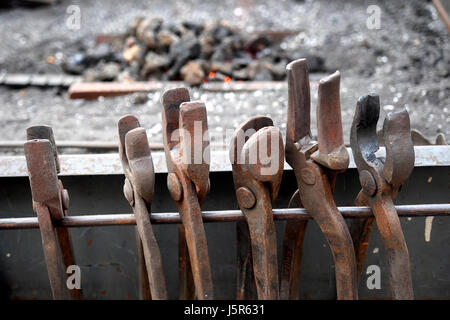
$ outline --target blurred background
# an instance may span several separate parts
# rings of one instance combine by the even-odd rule
[[[286,126],[287,86],[268,85],[260,90],[244,92],[210,92],[201,88],[207,82],[250,81],[284,81],[286,64],[293,59],[307,57],[310,69],[312,105],[312,130],[315,135],[315,109],[318,79],[337,70],[341,71],[341,100],[345,139],[349,143],[349,130],[357,97],[374,91],[380,95],[382,114],[406,106],[410,112],[412,127],[433,140],[439,132],[449,139],[450,43],[447,27],[431,1],[313,1],[275,0],[263,1],[241,0],[202,1],[118,0],[50,1],[2,1],[0,15],[0,79],[12,74],[72,77],[65,81],[181,81],[190,86],[191,97],[206,102],[211,139],[224,144],[224,132],[235,127],[250,116],[258,114],[271,116],[277,126],[284,131]],[[64,78],[55,86],[48,79],[46,85],[23,85],[19,84],[0,86],[0,141],[24,141],[26,126],[43,123],[53,126],[56,140],[101,141],[117,142],[116,123],[121,116],[130,113],[138,115],[152,143],[162,142],[160,102],[161,91],[92,100],[70,100],[67,95],[67,85],[60,85]],[[3,154],[22,152],[18,150],[0,149]]]

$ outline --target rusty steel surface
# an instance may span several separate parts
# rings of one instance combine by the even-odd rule
[[[45,126],[32,126],[27,129],[27,137],[28,141],[24,144],[24,148],[27,164],[33,201],[33,207],[37,215],[40,229],[44,252],[53,298],[58,300],[65,299],[81,299],[81,290],[77,289],[69,290],[66,286],[67,275],[64,271],[68,267],[75,264],[75,260],[71,237],[68,229],[64,227],[55,229],[55,222],[61,220],[67,215],[67,211],[69,207],[69,196],[58,177],[60,166],[56,145],[51,127]]]
[[[280,299],[285,300],[299,300],[299,295],[300,277],[303,248],[303,243],[307,225],[309,220],[295,220],[285,224],[282,253],[282,264],[280,290]],[[298,189],[293,195],[289,203],[289,208],[296,207],[301,208],[302,205]]]
[[[242,241],[237,245],[247,247],[247,254],[243,253],[245,260],[240,264],[241,268],[238,272],[238,279],[244,283],[238,283],[238,298],[249,298],[251,294],[244,291],[251,288],[253,277],[249,274],[252,267],[257,290],[258,299],[279,299],[279,293],[276,236],[272,212],[272,204],[276,198],[280,187],[284,161],[284,150],[281,134],[277,128],[273,126],[272,119],[265,117],[254,117],[239,126],[234,134],[230,148],[230,159],[233,169],[233,177],[238,204],[246,219],[246,224],[238,224],[238,237]],[[253,155],[258,155],[253,164],[250,160]],[[247,241],[249,235],[251,246],[251,253]],[[274,165],[274,170],[266,170]],[[249,257],[250,253],[252,258],[251,265]],[[268,159],[263,159],[262,153]],[[268,150],[263,150],[265,145]]]
[[[130,205],[133,209],[136,219],[137,229],[141,243],[148,278],[143,275],[144,266],[140,266],[142,297],[146,297],[150,296],[145,292],[145,286],[142,282],[146,281],[149,282],[151,297],[156,300],[167,299],[167,293],[161,255],[151,224],[149,212],[154,192],[154,174],[153,163],[145,129],[141,127],[137,118],[131,115],[126,115],[119,120],[118,125],[119,147],[119,154],[122,164],[125,176],[124,189],[124,194]]]
[[[343,143],[339,96],[339,86],[340,76],[339,71],[319,82],[319,95],[317,111],[319,143],[312,141],[310,127],[310,99],[309,78],[306,59],[301,59],[290,63],[287,67],[289,97],[286,142],[286,159],[293,169],[296,176],[301,201],[308,212],[318,224],[326,238],[332,252],[335,264],[337,299],[358,299],[357,286],[356,261],[351,236],[345,221],[334,203],[333,192],[336,174],[346,169],[349,163],[349,157]],[[297,272],[300,267],[292,267],[294,258],[298,259],[298,253],[292,252],[283,259],[283,268],[288,272]],[[287,226],[285,232],[290,234],[285,235],[285,241],[298,241],[297,233],[303,232],[304,226],[300,225],[297,230]],[[282,278],[295,279],[299,274],[284,274]],[[290,293],[284,288],[284,299],[297,294]],[[296,248],[295,243],[285,243],[284,247]]]
[[[132,82],[76,82],[70,85],[67,96],[71,99],[85,99],[89,100],[96,99],[100,97],[112,97],[125,95],[138,92],[154,92],[169,88],[176,88],[183,84],[182,82],[174,81],[165,82],[155,81],[146,82],[138,81]],[[209,82],[201,85],[201,90],[208,92],[239,92],[263,90],[278,90],[286,88],[286,83],[282,81],[252,81],[248,82],[238,81],[231,81],[227,82]]]
[[[392,299],[414,299],[413,292],[409,256],[408,250],[401,227],[397,212],[394,206],[393,202],[401,186],[410,175],[414,167],[414,149],[411,135],[409,115],[406,109],[389,113],[384,120],[382,136],[386,150],[386,157],[377,157],[378,141],[376,130],[380,109],[379,97],[375,94],[369,94],[362,97],[358,100],[351,130],[351,142],[353,155],[358,169],[360,182],[362,189],[356,200],[356,205],[368,205],[372,208],[383,243],[385,247],[388,260]],[[354,222],[352,229],[359,269],[362,268],[373,219]]]
[[[206,106],[201,102],[190,102],[189,91],[185,88],[167,89],[163,94],[161,99],[162,105],[163,136],[168,174],[167,181],[169,191],[178,208],[184,229],[179,232],[180,242],[185,241],[188,250],[179,251],[180,269],[180,286],[183,292],[193,292],[189,285],[190,274],[186,274],[191,267],[195,288],[196,298],[200,300],[214,299],[211,270],[205,231],[203,224],[200,206],[209,191],[209,137],[206,133],[207,123]],[[186,265],[189,260],[190,266]]]

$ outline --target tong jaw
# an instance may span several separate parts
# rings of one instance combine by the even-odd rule
[[[65,210],[67,210],[69,205],[69,196],[67,190],[63,188],[62,184],[57,175],[60,170],[59,159],[52,129],[51,127],[42,125],[43,126],[34,126],[27,128],[27,141],[24,145],[24,151],[26,156],[33,201],[43,204],[49,208],[52,217],[55,221],[60,220],[65,216]]]
[[[383,170],[386,179],[397,191],[410,175],[414,167],[415,156],[411,133],[409,115],[405,107],[404,108],[396,112],[389,113],[386,117],[383,126],[383,133],[384,143],[386,150],[386,159]]]
[[[268,186],[270,191],[270,198],[272,202],[276,199],[279,191],[283,171],[284,159],[284,151],[282,137],[280,132],[277,128],[273,126],[273,121],[267,117],[258,116],[250,119],[238,127],[233,136],[230,151],[230,160],[237,175],[252,179]],[[247,179],[237,179],[244,181]]]
[[[391,187],[386,190],[385,185],[390,185],[394,192],[394,196],[400,187],[412,172],[414,165],[414,150],[410,130],[410,121],[408,113],[405,109],[389,113],[386,117],[383,124],[382,138],[386,148],[386,158],[378,157],[375,155],[379,148],[376,130],[380,109],[380,103],[378,94],[371,94],[360,97],[358,100],[354,118],[351,130],[351,145],[354,157],[360,176],[361,185],[369,196],[373,196],[378,192],[391,192]]]
[[[309,141],[312,140],[310,128],[310,95],[309,74],[306,59],[299,59],[290,63],[286,66],[288,81],[288,93],[289,97],[288,102],[288,112],[286,142],[287,145],[293,144],[301,141],[303,145],[308,144]]]
[[[338,70],[333,74],[320,80],[318,92],[317,118],[318,128],[318,150],[311,155],[311,158],[318,163],[330,169],[343,171],[348,168],[349,162],[349,156],[343,140],[343,134],[340,103],[340,72]]]
[[[187,177],[193,182],[196,187],[197,193],[205,196],[209,191],[210,150],[206,108],[203,102],[196,101],[194,102],[183,102],[180,106],[180,111],[179,121],[181,130],[180,135],[180,148],[182,159],[182,167]],[[201,141],[197,138],[201,136]]]
[[[154,169],[151,154],[145,129],[141,127],[137,118],[131,114],[121,117],[118,123],[119,147],[119,154],[125,174],[124,195],[133,207],[134,202],[133,187],[136,191],[144,200],[147,204],[151,203],[154,193]]]
[[[189,91],[185,88],[167,89],[163,94],[161,99],[163,107],[162,117],[164,126],[163,133],[164,146],[167,164],[169,172],[174,172],[176,167],[190,180],[194,183],[200,201],[200,203],[209,192],[210,184],[209,179],[210,157],[209,138],[206,108],[203,102],[197,101],[190,102]],[[201,143],[199,143],[199,135],[201,138]]]

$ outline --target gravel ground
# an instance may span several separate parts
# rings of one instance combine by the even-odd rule
[[[342,1],[330,3],[326,1],[288,1],[272,0],[262,3],[255,1],[203,1],[195,0],[179,2],[159,1],[103,1],[86,0],[82,1],[60,1],[57,5],[35,9],[19,8],[0,10],[0,72],[61,73],[58,63],[47,63],[47,56],[54,56],[58,60],[84,46],[91,45],[97,33],[120,33],[136,16],[145,15],[179,22],[189,19],[196,21],[211,21],[218,18],[228,20],[231,24],[251,32],[252,30],[283,29],[302,30],[298,35],[287,38],[281,45],[298,58],[314,54],[324,58],[327,71],[341,70],[341,100],[345,139],[348,144],[350,127],[357,98],[370,92],[379,93],[382,106],[382,117],[389,111],[406,106],[410,112],[412,126],[431,138],[442,131],[450,141],[450,97],[450,48],[449,35],[431,3],[420,1]],[[149,93],[147,103],[135,104],[136,96],[101,99],[95,101],[69,100],[64,90],[30,88],[14,89],[0,86],[0,140],[24,140],[26,126],[43,123],[53,126],[56,140],[92,140],[117,141],[116,126],[118,118],[128,113],[138,115],[152,142],[161,142],[160,93]],[[249,117],[258,114],[271,116],[276,124],[284,131],[286,121],[287,91],[275,89],[244,93],[208,93],[198,89],[191,89],[191,96],[207,104],[209,125],[213,141],[222,142],[227,132]],[[74,31],[66,27],[68,5],[78,5],[81,11],[81,29]],[[368,17],[367,8],[371,3],[381,8],[380,29],[368,29],[366,23]],[[318,87],[312,83],[312,130],[315,135],[315,109]],[[316,82],[322,75],[313,73],[310,78]]]

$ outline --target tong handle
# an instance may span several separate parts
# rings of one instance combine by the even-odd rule
[[[413,291],[409,255],[407,246],[404,237],[398,215],[392,200],[391,194],[383,194],[376,197],[367,199],[371,205],[386,252],[388,259],[390,285],[393,299],[398,300],[409,300],[413,299]]]
[[[125,144],[127,157],[130,170],[131,182],[137,193],[144,199],[147,204],[150,204],[152,200],[154,192],[154,186],[155,180],[153,163],[146,132],[144,128],[140,127],[128,132],[125,137]]]

